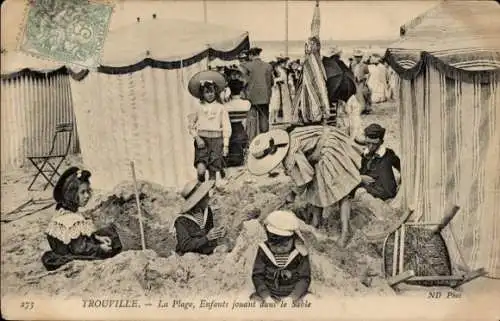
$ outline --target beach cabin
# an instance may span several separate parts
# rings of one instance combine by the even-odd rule
[[[71,87],[83,161],[93,174],[92,181],[95,188],[110,189],[122,181],[131,179],[130,161],[134,161],[138,179],[157,183],[167,187],[181,187],[187,180],[195,178],[193,140],[187,129],[187,117],[197,102],[188,92],[187,85],[191,76],[200,71],[207,69],[209,59],[234,60],[240,52],[249,48],[249,37],[247,32],[236,30],[221,26],[190,21],[150,19],[110,31],[105,42],[100,67],[81,79],[71,81]]]
[[[500,277],[500,70],[500,6],[495,2],[445,1],[401,28],[401,39],[389,47],[385,57],[400,79],[400,98],[399,108],[401,131],[402,187],[404,207],[415,208],[415,218],[428,222],[439,222],[445,214],[446,209],[455,204],[461,208],[446,234],[452,262],[473,269],[484,268],[490,277]]]
[[[1,140],[1,170],[5,171],[15,169],[27,164],[27,156],[43,155],[49,152],[57,125],[61,123],[74,122],[73,105],[68,71],[62,64],[39,59],[14,50],[5,50],[1,55],[1,104],[0,127],[2,131]],[[75,125],[73,132],[69,153],[79,153],[79,148]],[[64,139],[56,139],[55,152],[61,153],[65,151],[67,145]]]

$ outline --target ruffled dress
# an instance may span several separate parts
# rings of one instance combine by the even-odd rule
[[[112,257],[119,253],[122,249],[122,245],[114,224],[98,230],[97,230],[92,221],[84,218],[80,213],[74,213],[60,208],[50,222],[46,231],[46,236],[51,249],[43,254],[42,261],[47,270],[54,270],[74,260],[98,260]],[[101,243],[95,236],[105,236],[110,238],[111,242],[111,251],[105,251],[100,247]]]

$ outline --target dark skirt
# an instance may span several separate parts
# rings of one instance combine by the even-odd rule
[[[196,143],[194,141],[195,155],[194,165],[196,168],[199,163],[204,163],[209,171],[215,172],[220,171],[224,168],[223,149],[224,145],[222,137],[214,138],[200,137],[204,140],[205,144],[204,148],[199,148]]]
[[[44,253],[42,257],[42,262],[46,269],[49,271],[55,270],[64,265],[74,260],[98,260],[112,257],[121,252],[122,248],[122,245],[115,227],[114,225],[110,225],[97,231],[92,236],[87,236],[81,235],[79,238],[71,240],[70,244],[65,244],[61,241],[49,235],[47,237],[50,246],[52,250]],[[103,251],[100,247],[100,242],[94,237],[97,236],[108,236],[111,240],[111,251],[107,252]]]

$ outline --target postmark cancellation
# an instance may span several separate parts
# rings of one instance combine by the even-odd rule
[[[101,54],[108,29],[113,7],[110,2],[81,0],[29,0],[27,4],[26,14],[19,41],[19,50],[34,56],[93,69],[99,65]]]

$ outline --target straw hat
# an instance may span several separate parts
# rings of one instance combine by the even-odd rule
[[[201,90],[201,85],[208,83],[212,83],[216,85],[220,91],[226,86],[226,81],[223,75],[217,71],[211,70],[207,70],[199,72],[193,76],[190,80],[188,84],[188,89],[191,95],[198,99],[201,98],[202,93]]]
[[[327,52],[328,56],[331,56],[329,57],[336,55],[340,56],[342,53],[342,49],[339,47],[337,46],[333,46],[329,48]]]
[[[363,52],[359,49],[355,49],[357,50],[354,50],[353,56],[356,57],[362,57],[364,56]]]
[[[266,174],[276,168],[285,157],[288,151],[290,139],[288,134],[285,130],[276,129],[256,136],[252,141],[248,149],[247,167],[250,173],[258,176]]]
[[[215,183],[212,179],[202,183],[194,180],[187,183],[181,192],[181,196],[186,200],[181,208],[181,213],[186,213],[194,207],[207,195],[214,185]]]

